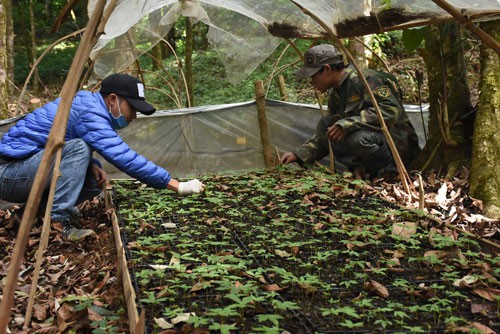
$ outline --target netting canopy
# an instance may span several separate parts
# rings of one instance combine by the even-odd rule
[[[164,38],[180,16],[190,17],[193,23],[201,21],[209,27],[208,39],[224,64],[229,82],[236,83],[244,79],[264,60],[268,57],[283,40],[282,37],[291,38],[316,38],[327,37],[321,25],[305,12],[310,13],[329,27],[341,38],[365,35],[452,19],[453,17],[431,0],[248,0],[118,0],[106,24],[104,33],[99,39],[92,52],[91,57],[95,62],[95,73],[100,78],[125,69],[136,59]],[[500,14],[500,0],[448,0],[447,2],[473,21],[497,19]],[[88,12],[92,13],[95,1],[90,0]]]

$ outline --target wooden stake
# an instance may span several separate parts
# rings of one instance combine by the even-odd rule
[[[279,75],[278,78],[278,84],[281,100],[286,102],[287,100],[288,102],[288,98],[286,90],[285,81],[283,75]]]
[[[47,142],[26,206],[26,210],[23,215],[16,241],[6,280],[0,305],[0,334],[5,334],[9,323],[18,276],[28,242],[29,236],[40,202],[41,197],[44,191],[46,183],[54,155],[64,144],[64,138],[70,109],[78,84],[78,78],[81,74],[88,58],[91,50],[97,39],[96,33],[106,1],[100,0],[97,3],[92,16],[88,23],[87,27],[79,46],[65,82],[61,91],[61,100]]]
[[[117,277],[122,287],[123,293],[127,307],[127,312],[129,323],[129,329],[131,334],[142,334],[141,329],[141,321],[138,313],[136,301],[136,295],[131,280],[128,269],[125,251],[125,247],[122,242],[121,238],[119,222],[115,209],[111,206],[106,208],[106,211],[110,213],[115,246],[117,253]],[[105,197],[110,197],[110,191],[106,190]],[[111,199],[108,199],[107,203],[112,203]],[[139,332],[135,332],[138,328]]]
[[[424,184],[423,179],[420,173],[417,174],[419,181],[419,208],[420,210],[424,210],[425,206],[425,195]]]
[[[330,166],[330,171],[331,173],[335,173],[335,159],[331,140],[327,137],[328,143],[329,154]],[[322,117],[325,117],[326,115],[324,111],[321,98],[319,93],[317,89],[314,89],[316,99],[318,103]]]
[[[265,113],[265,105],[266,105],[264,92],[263,81],[259,80],[254,82],[255,97],[257,106],[258,117],[261,139],[264,155],[264,160],[266,169],[273,169],[274,167],[272,148],[270,141],[268,128],[267,121]]]

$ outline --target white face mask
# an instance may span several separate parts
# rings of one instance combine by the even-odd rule
[[[125,116],[121,113],[120,102],[118,97],[116,97],[117,99],[119,112],[119,116],[115,118],[110,109],[109,112],[112,117],[112,122],[113,128],[117,130],[120,129],[125,128],[129,124],[125,118]]]

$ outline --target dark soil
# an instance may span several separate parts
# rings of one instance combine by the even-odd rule
[[[479,297],[478,286],[493,288],[497,283],[477,282],[470,286],[454,285],[464,277],[477,274],[483,260],[492,268],[498,265],[498,259],[487,255],[465,259],[464,254],[482,254],[478,245],[464,236],[452,235],[433,220],[363,193],[361,184],[319,173],[282,171],[274,174],[252,173],[243,175],[205,177],[203,181],[208,187],[206,194],[185,198],[176,198],[163,191],[145,190],[139,183],[121,182],[118,187],[117,197],[126,232],[132,273],[136,280],[141,307],[146,310],[148,332],[157,332],[166,329],[157,323],[158,318],[169,321],[179,314],[193,313],[207,322],[194,328],[207,331],[225,323],[231,333],[251,333],[266,325],[269,332],[314,333],[418,332],[439,333],[461,327],[470,329],[475,322],[499,330],[497,304]],[[408,240],[400,240],[391,233],[397,222],[414,222],[419,224],[416,235]],[[251,290],[245,296],[256,299],[246,306],[235,306],[232,295],[240,293],[244,286]],[[374,281],[386,288],[389,296],[381,297],[366,285]],[[458,239],[445,246],[432,241],[432,236]],[[438,259],[423,256],[430,249],[445,257]],[[291,303],[298,307],[291,309],[280,309],[280,303]],[[214,310],[238,310],[233,313],[213,315]],[[181,332],[182,323],[178,323],[169,333]],[[498,273],[488,270],[488,275],[498,282]],[[268,315],[278,316],[277,320],[261,320]],[[398,253],[398,265],[388,265]],[[140,215],[135,213],[139,207],[144,209]],[[179,260],[172,268],[172,259]],[[470,311],[479,308],[484,312]]]
[[[250,333],[257,326],[269,327],[266,332],[312,333],[415,332],[423,328],[425,332],[469,332],[473,328],[485,331],[483,325],[499,332],[497,302],[487,300],[498,291],[498,258],[482,253],[474,242],[446,228],[437,218],[430,219],[380,199],[377,190],[388,200],[397,202],[396,185],[378,181],[365,184],[312,171],[282,171],[273,175],[260,172],[241,175],[204,177],[207,193],[182,198],[165,191],[148,190],[142,184],[130,181],[121,182],[117,187],[117,198],[127,233],[125,242],[129,249],[131,275],[137,287],[140,307],[146,311],[148,332],[177,333],[204,333],[221,331],[207,328],[221,321],[236,327],[230,333]],[[121,291],[116,278],[115,249],[103,203],[97,199],[82,206],[81,225],[96,230],[96,236],[81,244],[64,243],[58,234],[53,232],[43,261],[31,326],[22,329],[40,234],[41,222],[35,222],[21,271],[9,328],[12,333],[93,333],[129,332]],[[436,207],[433,212],[471,231],[498,241],[498,223],[486,220],[470,223],[471,214],[480,215],[480,206],[463,191],[462,196],[446,203],[432,200],[443,182],[431,177],[427,181],[429,199],[425,205]],[[15,210],[7,209],[0,213],[0,295],[5,281],[19,223]],[[194,313],[210,322],[199,325],[180,322],[171,329],[161,329],[154,318],[170,321],[181,311]],[[397,240],[389,235],[394,222],[420,222],[414,241]],[[248,297],[257,298],[245,307],[235,308],[239,315],[213,316],[209,314],[235,304],[228,296],[231,292],[241,297],[246,288]],[[390,297],[382,298],[364,286],[373,279],[387,289]],[[446,255],[434,264],[421,256],[428,250],[445,251]],[[433,240],[437,237],[456,236],[459,243],[439,248]],[[164,266],[177,257],[182,258],[177,269],[152,269],[151,264]],[[447,184],[450,191],[468,183],[461,178]],[[468,276],[480,279],[456,286],[452,283]],[[400,255],[398,265],[388,266],[395,253]],[[458,216],[448,217],[452,205],[457,205]],[[359,317],[341,312],[343,307],[351,308]],[[295,303],[292,309],[280,308],[279,303]],[[175,230],[161,225],[175,223]],[[265,316],[278,316],[273,320],[266,320]]]

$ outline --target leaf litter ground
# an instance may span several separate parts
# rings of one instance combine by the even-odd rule
[[[128,244],[131,274],[135,280],[140,307],[146,310],[148,332],[165,333],[250,332],[287,333],[440,332],[486,332],[498,329],[498,257],[481,253],[475,242],[444,226],[446,222],[498,242],[498,223],[481,215],[481,202],[466,196],[467,182],[466,170],[453,181],[440,180],[431,174],[425,180],[425,210],[437,218],[427,218],[421,213],[401,209],[396,203],[416,206],[400,191],[400,185],[379,180],[366,183],[329,175],[319,171],[300,171],[282,170],[276,173],[252,172],[240,175],[203,177],[208,189],[205,194],[181,198],[164,191],[152,190],[132,181],[120,181],[114,187],[125,227],[124,242]],[[32,324],[26,331],[22,327],[38,242],[40,223],[35,224],[21,273],[10,330],[24,333],[69,332],[128,332],[122,297],[116,278],[114,246],[102,203],[97,200],[82,207],[82,224],[97,231],[96,236],[82,245],[64,243],[54,233],[44,257]],[[19,223],[9,210],[4,210],[0,225],[0,278],[3,286]]]

